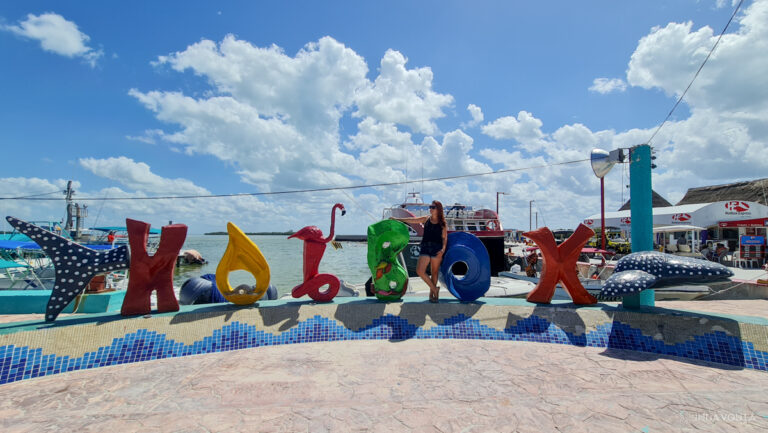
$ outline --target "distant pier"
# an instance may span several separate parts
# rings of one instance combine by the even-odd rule
[[[336,235],[335,240],[339,242],[367,242],[367,235]]]

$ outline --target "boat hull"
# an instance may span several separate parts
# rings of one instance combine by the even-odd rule
[[[503,234],[498,236],[490,236],[478,237],[486,248],[489,254],[491,265],[491,276],[498,276],[499,272],[503,272],[507,270],[506,256],[504,250],[504,239]],[[402,252],[408,272],[409,276],[413,277],[417,276],[416,270],[418,259],[420,252],[420,238],[412,238],[408,245]]]

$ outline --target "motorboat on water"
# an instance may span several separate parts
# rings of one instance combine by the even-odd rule
[[[113,247],[128,244],[128,234],[127,227],[123,226],[101,226],[99,227],[92,227],[81,232],[76,240],[80,243],[84,243],[92,245],[109,245]],[[147,251],[152,254],[156,251],[160,241],[161,230],[156,228],[150,228],[147,243]]]
[[[51,288],[54,280],[54,270],[50,259],[44,255],[38,245],[32,241],[14,240],[0,240],[0,290],[7,290],[11,289],[18,290]]]
[[[472,206],[456,203],[454,204],[444,204],[444,213],[449,234],[453,232],[466,232],[477,236],[485,246],[490,256],[492,276],[496,276],[507,269],[506,258],[504,252],[505,233],[498,215],[493,209],[474,209]],[[384,209],[382,219],[420,217],[429,215],[429,203],[425,203],[418,192],[412,192],[407,195],[405,202]],[[408,246],[402,253],[410,276],[416,276],[416,267],[420,251],[420,244],[424,229],[423,224],[411,223],[407,225],[411,236]]]

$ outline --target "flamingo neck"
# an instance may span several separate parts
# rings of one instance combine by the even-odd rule
[[[332,209],[330,232],[327,238],[323,239],[325,243],[329,242],[333,239],[334,235],[335,225],[335,213],[336,209],[340,206],[336,205]]]

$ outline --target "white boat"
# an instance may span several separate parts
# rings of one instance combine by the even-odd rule
[[[0,240],[0,290],[7,290],[48,289],[52,288],[55,277],[54,270],[50,259],[44,255],[38,245],[32,241],[9,240]]]
[[[498,214],[492,209],[474,209],[472,206],[456,203],[451,205],[444,204],[444,211],[448,232],[466,232],[477,236],[483,243],[488,251],[491,262],[491,271],[494,276],[507,269],[506,258],[504,254],[504,245],[505,235]],[[383,213],[383,219],[429,216],[429,204],[423,202],[418,192],[411,192],[404,202],[385,209]],[[404,259],[410,276],[416,276],[416,265],[420,251],[419,245],[423,234],[423,224],[412,223],[408,224],[411,237],[408,246],[403,252]],[[458,269],[455,273],[462,273]]]
[[[523,298],[535,287],[535,283],[510,278],[500,277],[491,277],[491,281],[490,286],[484,297],[508,297]],[[429,297],[429,286],[419,277],[409,277],[408,286],[404,297]],[[352,289],[345,292],[340,291],[339,296],[366,297],[366,291],[365,284],[349,285]],[[442,281],[439,285],[439,299],[456,299],[446,288]]]
[[[655,300],[659,301],[674,300],[694,300],[713,293],[713,291],[709,286],[689,284],[690,285],[683,285],[655,288]],[[605,280],[600,279],[580,278],[581,283],[587,291],[601,301],[615,301],[620,299],[611,299],[599,297],[602,287]],[[509,272],[501,272],[500,276],[528,282],[534,286],[539,283],[539,277],[528,277],[525,273]],[[571,298],[561,284],[557,284],[555,291],[554,300],[570,300]]]
[[[498,277],[491,277],[490,289],[482,296],[487,297],[508,297],[523,298],[535,287],[535,283],[500,276]],[[419,277],[410,277],[408,289],[404,296],[429,297],[429,288],[425,282]],[[443,284],[440,284],[440,288],[439,299],[455,299],[453,295],[445,288]]]

